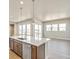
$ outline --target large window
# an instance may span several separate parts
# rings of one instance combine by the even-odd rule
[[[22,33],[22,25],[19,25],[19,29],[18,27],[19,31],[19,35],[23,34]]]
[[[29,41],[31,38],[31,24],[27,24],[27,35],[26,37]]]
[[[63,23],[59,24],[52,24],[46,25],[46,31],[66,31],[66,23]]]
[[[60,24],[59,25],[59,31],[66,31],[66,24],[64,23]]]
[[[30,34],[31,36],[31,25],[29,24],[25,25],[27,24],[20,24],[19,27],[19,35],[20,37],[30,39],[31,38]]]
[[[50,24],[51,25],[46,25],[46,31],[51,31],[51,29],[52,25]]]
[[[31,35],[31,24],[27,24],[27,35]]]
[[[26,25],[25,24],[21,24],[20,26],[19,24],[19,36],[25,38],[26,30]]]
[[[46,25],[46,31],[58,31],[58,24],[48,24],[50,25]]]
[[[26,25],[23,25],[22,29],[24,30],[22,30],[24,35],[26,34]]]
[[[42,26],[41,25],[35,24],[35,39],[39,40],[38,39],[40,40],[42,36]]]
[[[52,24],[52,31],[58,31],[58,24]]]

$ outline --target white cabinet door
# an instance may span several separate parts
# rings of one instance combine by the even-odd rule
[[[23,44],[23,59],[31,59],[31,45],[24,43]]]

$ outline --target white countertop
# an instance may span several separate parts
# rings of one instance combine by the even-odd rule
[[[33,38],[21,40],[22,39],[17,39],[20,37],[16,36],[11,36],[9,37],[20,41],[24,43],[27,43],[32,45],[39,46],[49,41],[50,39],[49,38],[45,38],[35,39]]]

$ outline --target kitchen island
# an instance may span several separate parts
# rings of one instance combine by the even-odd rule
[[[23,38],[19,38],[18,36],[10,36],[9,42],[10,48],[12,51],[13,51],[23,59],[45,59],[45,43],[49,41],[51,39],[45,38],[34,39],[32,36],[30,39]]]

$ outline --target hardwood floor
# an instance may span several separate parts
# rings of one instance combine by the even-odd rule
[[[9,59],[21,59],[21,57],[20,57],[14,53],[14,52],[10,50],[9,53]]]

